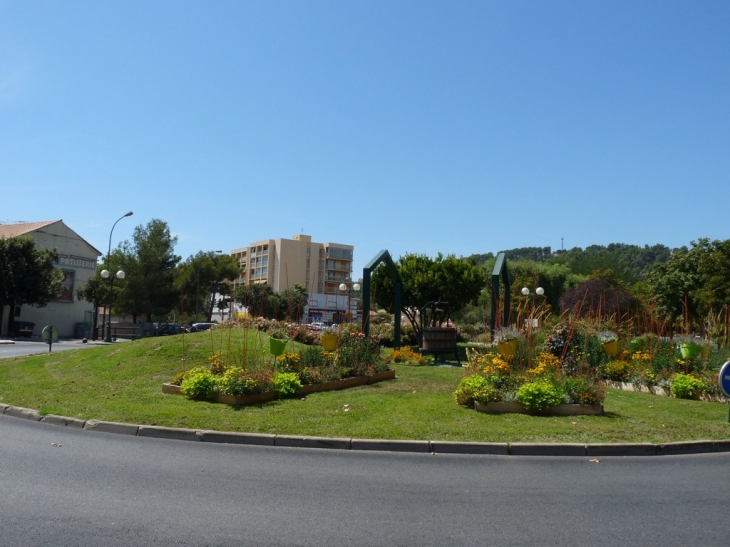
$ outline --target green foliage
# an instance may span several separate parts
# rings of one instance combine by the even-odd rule
[[[633,367],[631,363],[627,361],[617,360],[611,360],[603,366],[603,370],[606,377],[611,381],[624,382],[631,380],[633,373]]]
[[[479,396],[481,402],[490,402],[484,399],[494,390],[494,386],[485,377],[480,374],[474,374],[461,380],[454,394],[455,399],[457,404],[469,407],[472,407]]]
[[[591,370],[595,371],[608,361],[609,357],[603,349],[601,339],[594,334],[586,333],[583,337],[583,349],[584,357]]]
[[[597,405],[602,403],[605,397],[605,389],[598,383],[585,378],[575,377],[563,377],[560,383],[560,387],[565,394],[565,400],[571,404],[576,404]]]
[[[140,225],[135,228],[132,242],[125,241],[112,255],[109,270],[114,271],[120,268],[126,272],[126,278],[119,283],[121,290],[115,298],[115,310],[131,315],[134,322],[140,317],[150,323],[154,317],[164,317],[173,309],[179,300],[180,294],[174,287],[175,268],[181,258],[173,253],[178,238],[172,236],[166,222],[155,218],[145,226]]]
[[[517,401],[521,403],[529,410],[545,410],[553,406],[563,403],[564,399],[564,394],[558,387],[546,382],[524,383],[517,391],[516,395]]]
[[[291,372],[280,372],[274,376],[274,389],[280,398],[294,397],[301,391],[302,385],[300,380],[298,374]]]
[[[703,391],[705,385],[702,380],[691,375],[683,374],[676,374],[672,381],[671,392],[676,398],[689,399],[699,394]]]
[[[336,353],[337,364],[341,371],[342,377],[357,376],[365,375],[376,371],[387,370],[387,366],[380,352],[380,348],[378,342],[373,337],[365,338],[360,334],[342,334],[339,347]]]
[[[338,380],[342,377],[339,369],[335,362],[333,353],[324,353],[321,346],[310,346],[304,347],[300,353],[300,360],[299,367],[301,371],[301,378],[304,383],[314,383]]]
[[[26,304],[37,306],[44,306],[59,295],[63,289],[64,274],[53,264],[58,256],[55,250],[38,249],[32,239],[24,237],[12,237],[10,238],[0,238],[0,330],[2,330],[2,311],[8,306],[8,326],[12,327],[15,306]]]
[[[453,255],[443,256],[440,252],[434,260],[426,255],[408,254],[397,261],[396,266],[403,283],[402,305],[404,313],[415,331],[418,341],[421,337],[421,331],[418,319],[418,310],[430,302],[441,300],[449,303],[451,310],[458,310],[468,303],[476,301],[482,289],[487,286],[483,271],[475,265],[474,261],[466,258],[457,258]],[[372,274],[373,298],[378,306],[387,309],[392,309],[395,291],[395,283],[388,274],[385,265],[380,265]]]
[[[230,285],[227,280],[236,278],[239,274],[240,269],[236,260],[229,255],[218,253],[214,251],[199,251],[195,256],[191,256],[175,269],[174,287],[181,296],[181,300],[178,304],[178,312],[198,313],[197,321],[211,321],[212,314],[216,303],[216,295],[226,296],[230,295]]]
[[[398,380],[352,390],[331,391],[308,397],[306,403],[289,399],[244,410],[228,405],[194,404],[185,397],[159,394],[158,382],[174,376],[180,370],[183,343],[180,336],[141,339],[132,343],[92,347],[79,351],[54,352],[50,361],[47,353],[8,361],[8,366],[0,366],[0,394],[5,404],[41,409],[44,413],[75,417],[81,420],[100,419],[131,423],[156,423],[160,426],[304,436],[394,439],[430,439],[447,441],[592,443],[611,442],[639,442],[662,443],[695,439],[724,439],[728,438],[727,405],[683,400],[673,397],[649,397],[644,394],[611,390],[606,400],[607,417],[535,419],[507,414],[491,415],[469,412],[454,403],[454,392],[463,374],[461,367],[419,367],[396,365]],[[211,352],[210,333],[198,337],[186,336],[183,363],[205,363]],[[212,331],[216,344],[225,347],[231,334],[231,355],[240,353],[243,329]],[[255,345],[258,332],[248,332],[248,345]],[[350,405],[350,413],[334,412],[346,404]],[[110,386],[116,396],[100,397],[99,393],[109,393]]]
[[[251,373],[246,369],[242,367],[228,367],[225,371],[219,381],[219,388],[222,393],[239,396],[252,394],[259,392],[259,387],[256,379],[252,377]]]
[[[206,369],[189,374],[186,374],[181,385],[181,391],[183,395],[193,399],[210,399],[216,392],[218,388],[218,378]]]
[[[248,308],[250,312],[258,316],[281,321],[289,321],[298,323],[302,317],[308,301],[308,294],[305,287],[298,284],[278,294],[274,293],[273,288],[267,284],[250,284],[237,287],[234,298]]]

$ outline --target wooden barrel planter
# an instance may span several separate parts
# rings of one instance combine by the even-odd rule
[[[457,336],[457,332],[455,328],[425,327],[424,326],[422,334],[422,346],[424,350],[439,351],[456,351]]]

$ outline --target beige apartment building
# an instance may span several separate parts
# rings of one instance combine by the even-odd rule
[[[352,285],[353,246],[331,242],[323,243],[313,242],[311,236],[302,234],[288,239],[283,238],[262,240],[231,251],[231,256],[237,259],[241,268],[241,276],[234,281],[234,288],[242,284],[247,285],[256,283],[269,284],[277,294],[298,284],[306,288],[309,295],[309,307],[306,320],[323,320],[327,322],[337,322],[342,320],[350,304],[348,293]],[[343,282],[349,289],[344,293],[338,289]]]

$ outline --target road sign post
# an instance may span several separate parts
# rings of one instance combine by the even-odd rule
[[[726,361],[722,366],[719,373],[718,380],[719,385],[724,394],[728,397],[728,423],[730,423],[730,361]]]
[[[56,327],[50,325],[43,328],[41,335],[44,342],[46,342],[49,346],[49,354],[52,349],[52,344],[58,340],[58,331]]]

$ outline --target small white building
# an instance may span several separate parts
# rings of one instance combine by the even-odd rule
[[[93,304],[76,298],[76,289],[84,285],[90,277],[95,276],[98,258],[102,253],[96,249],[60,220],[52,221],[19,223],[15,224],[0,224],[0,238],[8,238],[20,236],[28,237],[34,240],[37,248],[55,249],[58,254],[57,266],[65,275],[63,292],[56,300],[41,308],[25,305],[17,307],[14,312],[16,321],[25,321],[34,323],[33,335],[38,336],[46,325],[54,325],[62,338],[73,338],[80,333],[80,324],[90,324],[93,312]],[[8,336],[7,328],[8,306],[2,312],[4,320],[0,336]]]

